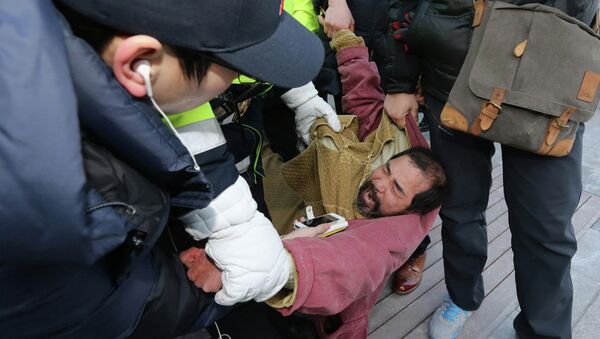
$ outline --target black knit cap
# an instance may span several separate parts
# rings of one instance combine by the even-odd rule
[[[199,51],[209,52],[243,72],[264,81],[283,87],[290,88],[303,85],[312,80],[321,67],[324,55],[322,44],[314,34],[310,32],[283,10],[283,2],[279,0],[57,0],[61,3],[84,16],[103,25],[128,33],[150,35],[167,44]]]

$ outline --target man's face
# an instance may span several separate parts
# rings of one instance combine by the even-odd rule
[[[369,177],[360,187],[355,203],[358,211],[364,216],[368,218],[397,215],[406,213],[407,208],[410,206],[415,195],[421,192],[425,191],[431,187],[431,183],[415,165],[411,161],[408,156],[402,156],[391,160],[374,170]]]
[[[199,84],[195,81],[186,78],[180,66],[178,59],[170,50],[166,49],[164,59],[160,69],[160,75],[156,77],[156,81],[153,85],[154,96],[159,106],[167,113],[180,113],[199,106],[204,103],[210,100],[227,89],[231,83],[238,75],[236,72],[214,63],[210,65],[205,76]]]

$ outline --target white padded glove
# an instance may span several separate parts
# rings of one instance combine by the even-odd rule
[[[185,224],[187,232],[197,239],[208,238],[208,242],[205,248],[206,253],[213,259],[216,265],[222,272],[221,276],[223,287],[215,296],[215,301],[222,305],[229,305],[254,299],[259,302],[266,300],[278,292],[285,284],[292,268],[280,238],[270,221],[261,213],[257,211],[257,205],[253,198],[245,180],[238,176],[237,181],[225,190],[204,209],[192,211],[179,219]]]
[[[231,226],[242,224],[252,219],[257,211],[257,205],[252,196],[246,181],[238,175],[236,182],[225,190],[210,202],[208,206],[202,209],[194,210],[178,218],[185,226],[186,231],[196,240],[200,240],[208,237],[213,233],[227,228]]]
[[[255,217],[242,225],[236,225],[214,233],[210,237],[205,248],[206,252],[214,261],[217,267],[222,270],[221,278],[223,286],[221,290],[216,293],[214,301],[221,305],[231,305],[253,299],[258,302],[264,301],[271,297],[281,290],[288,280],[292,268],[289,258],[277,233],[268,219],[261,213],[257,211]]]
[[[324,100],[320,97],[312,82],[310,82],[305,85],[289,90],[281,96],[282,101],[291,109],[295,112],[296,131],[298,135],[307,146],[310,142],[310,137],[309,133],[312,125],[317,118],[321,117],[325,118],[328,124],[334,131],[339,132],[341,129],[341,124],[337,115],[331,106]]]

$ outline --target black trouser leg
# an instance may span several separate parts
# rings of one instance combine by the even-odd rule
[[[503,146],[504,190],[509,213],[509,222],[512,235],[517,291],[521,311],[514,321],[515,328],[520,338],[571,338],[571,317],[573,293],[570,272],[571,259],[576,250],[576,242],[571,220],[577,206],[582,191],[581,174],[582,141],[584,127],[580,126],[575,144],[572,151],[568,156],[560,158],[540,156]]]
[[[427,248],[427,246],[432,242],[428,234],[419,245],[416,249],[411,256],[411,258],[415,258],[422,255],[426,252]]]
[[[433,152],[439,157],[447,177],[449,192],[441,207],[443,253],[446,285],[451,299],[460,307],[467,310],[476,310],[483,300],[484,292],[482,273],[487,257],[487,233],[485,215],[491,183],[491,157],[494,152],[493,143],[459,132],[440,127],[439,116],[444,104],[428,96],[426,101],[429,109],[430,134]]]

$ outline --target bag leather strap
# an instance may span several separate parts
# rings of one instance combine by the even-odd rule
[[[489,101],[485,102],[482,107],[479,116],[475,120],[471,128],[471,133],[475,135],[480,135],[484,131],[490,129],[496,119],[501,111],[501,106],[505,96],[508,90],[502,88],[494,87]]]
[[[556,141],[562,129],[570,127],[569,122],[570,117],[576,112],[576,109],[572,107],[567,107],[561,114],[560,116],[550,121],[546,135],[545,142],[546,146],[552,146]]]
[[[477,27],[480,25],[483,18],[484,10],[485,10],[486,0],[473,0],[474,12],[474,16],[473,20],[472,27]]]
[[[598,9],[592,23],[592,28],[596,34],[600,34],[600,9]]]

